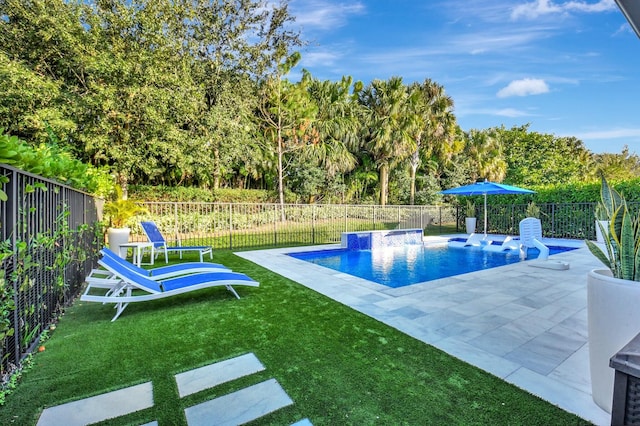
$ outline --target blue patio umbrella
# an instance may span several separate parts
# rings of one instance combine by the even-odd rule
[[[465,196],[484,195],[484,234],[487,235],[487,195],[514,194],[523,194],[536,193],[534,191],[514,186],[496,183],[485,180],[483,181],[479,181],[473,184],[466,185],[441,191],[440,192],[441,194],[450,195],[460,195]]]

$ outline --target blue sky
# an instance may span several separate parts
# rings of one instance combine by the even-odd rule
[[[462,130],[481,129],[503,125],[507,127],[529,124],[532,131],[579,138],[594,153],[608,152],[619,153],[626,144],[632,152],[640,154],[640,115],[637,103],[640,98],[640,41],[613,0],[510,0],[290,0],[290,13],[296,17],[295,27],[310,44],[301,50],[302,60],[289,78],[298,81],[302,67],[321,80],[337,80],[346,74],[367,84],[373,80],[401,76],[406,84],[429,78],[441,84],[454,101],[454,112]]]

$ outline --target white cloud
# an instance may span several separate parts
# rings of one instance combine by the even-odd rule
[[[502,109],[495,112],[495,115],[512,118],[513,118],[529,116],[532,115],[528,113],[523,111],[511,108],[504,108],[506,109]]]
[[[535,0],[535,1],[519,5],[513,8],[511,15],[512,19],[516,20],[520,18],[529,19],[534,19],[540,16],[553,14],[557,15],[573,12],[596,13],[609,11],[617,9],[614,0],[600,0],[594,3],[589,3],[585,1],[570,1],[562,3],[556,3],[551,0]]]
[[[616,129],[611,129],[595,131],[587,132],[582,133],[576,136],[581,139],[607,139],[630,138],[640,138],[640,128],[618,128]]]
[[[323,0],[316,0],[312,1],[306,0],[296,0],[291,2],[291,9],[292,15],[296,17],[296,24],[300,25],[307,29],[315,28],[325,30],[341,27],[347,24],[348,17],[351,15],[364,13],[365,7],[362,2],[346,3],[338,3],[338,4]]]
[[[340,59],[341,55],[337,54],[333,51],[329,51],[327,50],[323,51],[317,50],[318,51],[313,51],[303,54],[302,61],[305,67],[320,66],[318,65],[324,66],[333,65]]]
[[[542,94],[549,92],[549,88],[545,81],[541,79],[534,79],[527,78],[519,80],[514,80],[508,85],[497,92],[497,96],[500,98],[515,96],[522,96]]]

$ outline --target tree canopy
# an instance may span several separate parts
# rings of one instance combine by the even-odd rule
[[[463,130],[457,125],[453,99],[447,95],[444,87],[427,77],[421,82],[405,83],[400,75],[364,84],[347,75],[339,81],[321,81],[302,69],[300,82],[287,79],[300,56],[297,50],[305,44],[291,27],[295,17],[290,14],[286,0],[267,4],[254,0],[101,0],[97,1],[33,0],[0,0],[0,128],[35,146],[49,142],[53,133],[58,147],[76,158],[95,167],[111,171],[125,191],[129,183],[208,188],[248,188],[277,190],[280,201],[316,202],[407,203],[435,202],[438,190],[484,178],[524,186],[564,184],[596,179],[600,172],[614,180],[640,177],[640,160],[626,149],[620,154],[592,154],[579,139],[531,132],[528,125]]]

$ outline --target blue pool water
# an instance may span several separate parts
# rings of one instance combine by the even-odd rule
[[[290,256],[394,288],[437,279],[515,263],[521,261],[517,251],[499,252],[485,251],[477,247],[451,247],[445,246],[425,247],[421,245],[407,245],[402,247],[393,247],[370,250],[350,250],[344,249],[291,253]],[[567,247],[549,247],[551,255],[574,249]],[[538,258],[539,250],[530,248],[527,254],[528,259]]]

